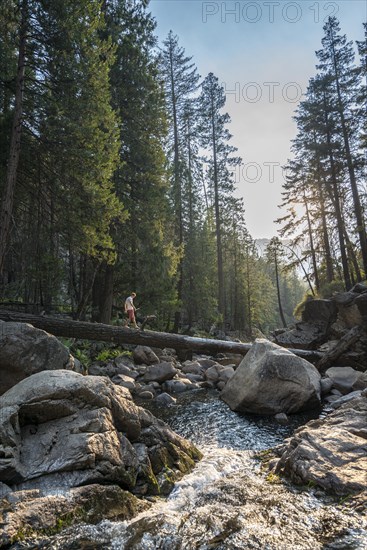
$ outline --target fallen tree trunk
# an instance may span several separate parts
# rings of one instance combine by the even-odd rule
[[[347,332],[338,342],[335,347],[328,352],[317,362],[316,366],[320,373],[324,373],[326,369],[330,366],[361,337],[365,333],[364,329],[360,326],[355,326]]]
[[[111,342],[122,344],[144,345],[150,347],[169,348],[215,354],[219,352],[234,353],[245,355],[253,344],[192,337],[182,335],[151,331],[145,331],[96,323],[77,321],[49,316],[40,316],[0,310],[0,320],[29,323],[54,335],[64,337]],[[312,362],[320,359],[323,354],[317,351],[301,350],[289,350],[297,355]]]

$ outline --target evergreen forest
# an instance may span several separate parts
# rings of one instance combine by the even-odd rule
[[[277,221],[278,235],[270,235],[262,247],[246,228],[246,205],[236,190],[235,172],[243,162],[231,140],[231,120],[226,108],[226,93],[216,74],[199,75],[193,52],[185,51],[173,29],[161,44],[156,37],[156,25],[147,0],[1,0],[0,15],[0,302],[28,312],[65,313],[76,319],[117,324],[126,296],[135,291],[137,308],[145,315],[155,315],[158,330],[207,334],[215,330],[241,337],[252,337],[294,323],[296,306],[309,296],[327,297],[366,279],[367,267],[366,215],[367,135],[367,24],[361,25],[359,37],[345,37],[336,17],[327,18],[315,58],[315,71],[294,115],[298,131],[286,166],[281,205],[284,213]]]

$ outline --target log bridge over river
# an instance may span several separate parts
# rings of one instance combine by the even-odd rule
[[[37,315],[0,310],[0,320],[27,323],[44,330],[56,336],[110,342],[121,344],[142,345],[151,347],[166,348],[172,348],[177,351],[196,352],[215,354],[220,352],[227,353],[234,353],[244,355],[250,350],[252,344],[230,341],[194,337],[148,330],[139,330],[97,323],[78,321],[55,316]],[[311,362],[317,362],[323,357],[323,353],[311,350],[290,349],[293,353]]]

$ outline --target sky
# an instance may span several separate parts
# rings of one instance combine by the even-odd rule
[[[228,128],[233,136],[232,141],[243,160],[243,166],[235,174],[238,196],[244,197],[247,226],[254,239],[269,238],[275,235],[279,226],[273,222],[285,212],[280,209],[283,175],[282,168],[291,156],[291,140],[296,136],[296,126],[292,118],[310,79],[315,73],[316,56],[315,51],[321,48],[325,19],[334,14],[340,21],[342,33],[347,35],[349,41],[363,40],[363,24],[367,19],[367,0],[337,0],[333,1],[301,0],[296,1],[278,0],[209,1],[194,0],[150,0],[150,10],[157,22],[156,34],[162,42],[171,30],[179,37],[179,43],[185,50],[186,55],[192,56],[202,78],[212,71],[225,88],[227,101],[225,109],[230,114],[232,121]]]

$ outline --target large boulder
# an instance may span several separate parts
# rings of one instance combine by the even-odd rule
[[[328,335],[332,324],[336,321],[337,315],[337,306],[332,300],[320,299],[311,299],[306,302],[302,315],[302,322],[297,323],[294,328],[276,334],[275,339],[278,344],[289,348],[310,350],[315,349],[324,342]]]
[[[264,339],[257,339],[221,393],[221,398],[229,405],[232,410],[261,414],[293,413],[312,409],[320,405],[320,375],[314,366],[306,360],[298,357],[289,351],[274,344]]]
[[[73,488],[65,492],[44,495],[41,490],[33,490],[10,492],[0,501],[0,523],[2,528],[0,534],[0,547],[8,547],[16,542],[22,543],[23,539],[47,533],[49,535],[56,534],[64,528],[82,522],[94,524],[107,519],[112,521],[119,520],[127,520],[149,507],[149,503],[138,498],[126,491],[115,485],[102,486],[97,484]]]
[[[367,389],[360,396],[348,401],[323,419],[314,420],[295,431],[293,436],[284,443],[277,451],[280,455],[280,459],[276,465],[276,472],[283,473],[291,478],[294,482],[302,484],[312,483],[320,486],[339,495],[345,495],[357,492],[367,491]]]
[[[4,393],[25,378],[33,374],[46,370],[71,369],[75,369],[74,359],[70,354],[68,349],[55,337],[42,330],[35,328],[29,324],[14,322],[0,322],[0,395]]]
[[[297,349],[312,350],[317,349],[319,345],[325,341],[327,334],[324,323],[304,323],[297,323],[294,328],[275,334],[275,340],[277,344],[293,349]]]
[[[43,489],[68,488],[93,483],[116,484],[137,494],[156,494],[162,491],[158,479],[164,469],[173,481],[194,465],[194,460],[201,455],[190,443],[176,434],[163,422],[157,419],[150,413],[135,405],[128,389],[113,384],[107,377],[87,377],[65,370],[47,371],[30,376],[4,394],[0,399],[0,406],[2,422],[0,428],[0,480],[15,489]],[[162,458],[161,462],[156,461],[157,454]]]
[[[323,324],[326,330],[336,319],[337,315],[337,308],[336,304],[332,300],[324,299],[311,299],[306,302],[304,309],[302,313],[302,321],[305,323],[315,323],[315,321]]]

